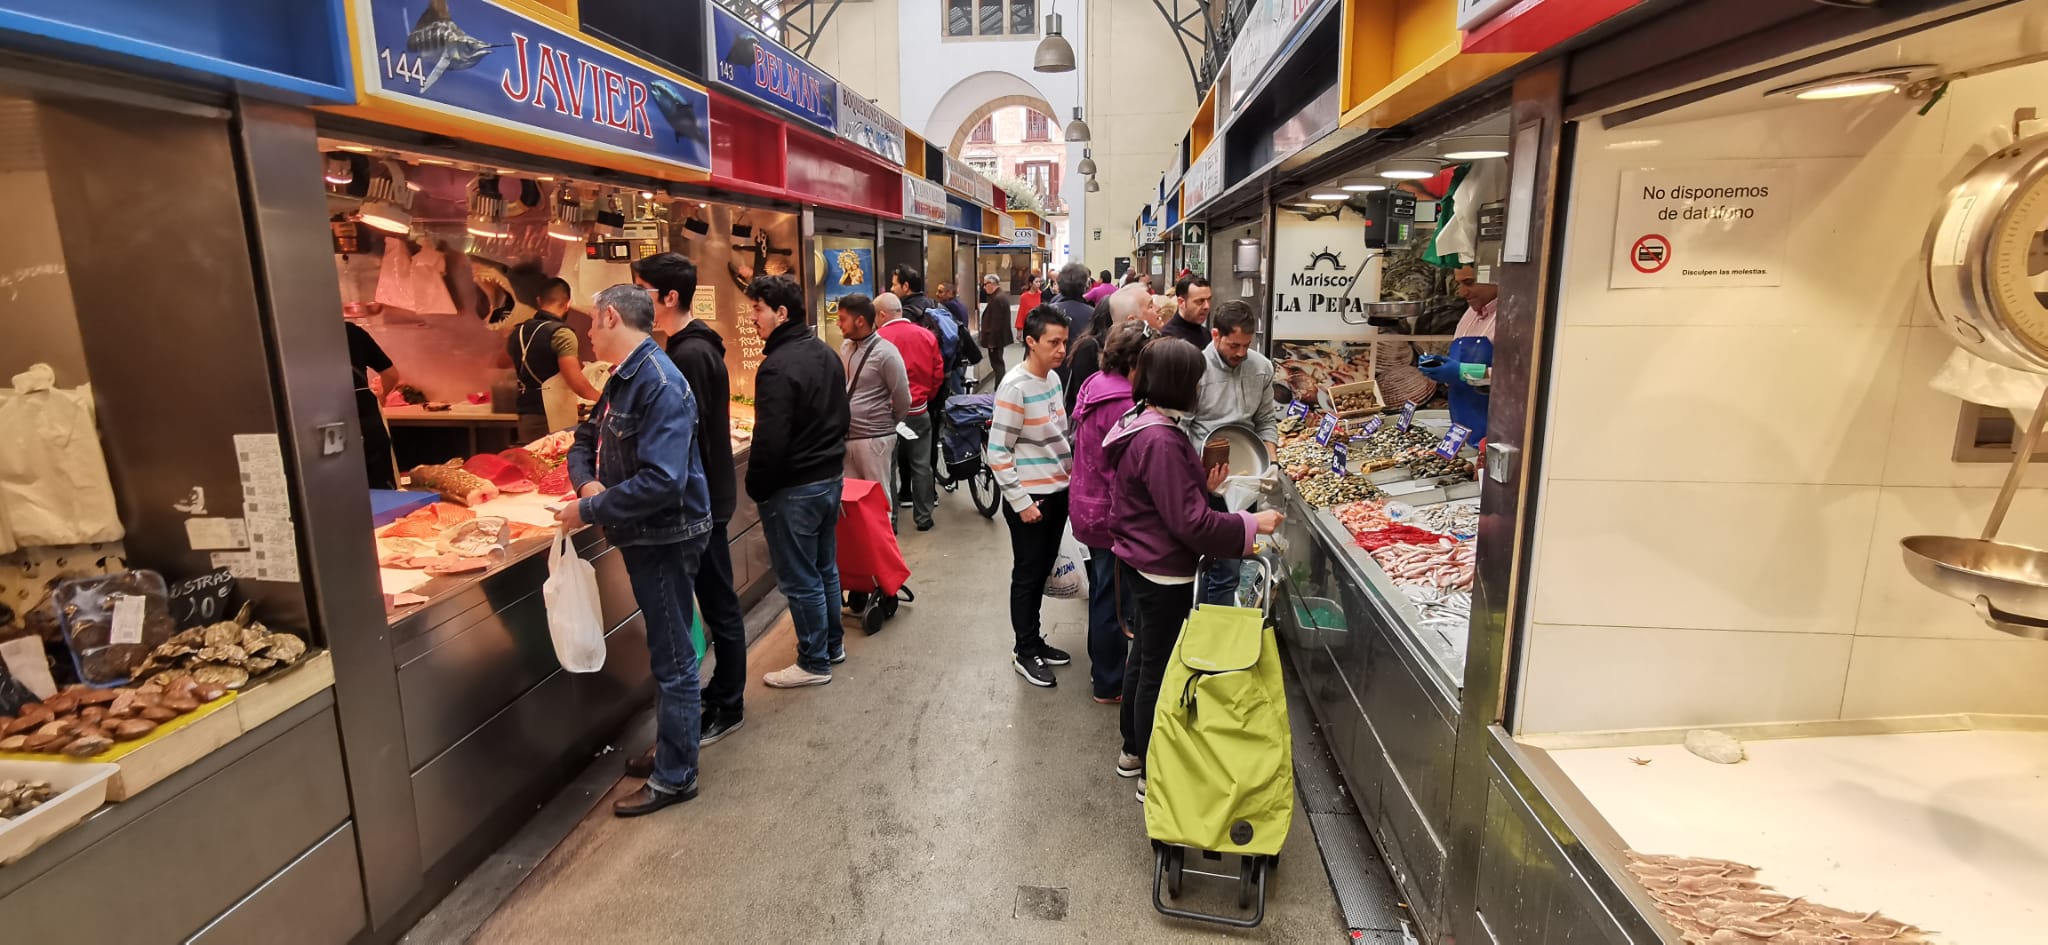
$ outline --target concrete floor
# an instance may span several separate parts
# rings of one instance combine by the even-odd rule
[[[1151,905],[1152,856],[1131,782],[1114,776],[1118,710],[1090,701],[1084,641],[1085,601],[1045,601],[1051,641],[1077,655],[1054,690],[1030,688],[1010,668],[1006,605],[1009,558],[1005,526],[977,515],[964,491],[941,497],[937,530],[902,536],[919,598],[874,638],[849,627],[848,659],[828,686],[792,691],[767,690],[759,675],[792,662],[795,637],[786,618],[750,654],[746,726],[703,753],[698,799],[644,818],[614,819],[609,804],[639,782],[620,782],[479,930],[475,942],[936,942],[964,936],[998,942],[1337,941],[1346,932],[1305,815],[1296,815],[1283,862],[1271,879],[1265,924],[1249,933],[1165,919]],[[1234,903],[1234,881],[1201,898],[1191,876],[1186,901],[1219,910]]]

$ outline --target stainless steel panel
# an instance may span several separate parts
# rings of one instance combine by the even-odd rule
[[[231,945],[290,942],[294,945],[345,945],[367,926],[354,825],[347,822],[189,940],[190,945]]]
[[[736,501],[734,513],[728,524],[727,530],[728,536],[739,535],[759,522],[758,506],[746,492],[744,485],[750,463],[751,445],[740,447],[735,454]]]
[[[417,836],[421,857],[430,865],[509,817],[512,828],[525,817],[528,805],[538,802],[570,777],[630,713],[644,706],[653,693],[643,628],[637,616],[608,636],[608,655],[603,671],[591,674],[555,672],[413,774],[413,785],[418,813]]]
[[[416,632],[408,625],[404,632],[414,639],[398,651],[403,662],[398,671],[408,765],[414,771],[478,728],[558,670],[540,588],[546,577],[545,555],[535,554],[486,578],[468,595],[476,602],[438,627]],[[607,545],[591,560],[598,577],[601,607],[609,626],[637,625],[637,610],[620,554]],[[624,641],[645,638],[613,632],[608,667],[620,660],[640,665],[643,673],[648,660],[643,646],[636,651]],[[437,610],[419,616],[437,616]]]
[[[1448,831],[1452,768],[1457,734],[1453,724],[1436,713],[1423,684],[1395,654],[1392,642],[1385,634],[1375,634],[1365,679],[1358,689],[1359,701],[1386,754],[1431,830],[1439,839]]]
[[[184,528],[188,516],[175,508],[195,487],[204,488],[212,515],[242,516],[240,470],[233,435],[271,433],[279,429],[229,125],[226,121],[100,101],[54,100],[35,109],[67,277],[93,388],[97,423],[123,524],[126,557],[179,579],[211,570],[209,552],[194,550]],[[243,594],[257,601],[262,620],[282,629],[303,630],[308,626],[304,591],[294,583],[243,581]]]
[[[279,403],[287,416],[282,426],[301,538],[300,568],[310,593],[314,631],[331,651],[336,681],[335,697],[355,829],[372,926],[387,922],[419,890],[421,866],[411,834],[414,819],[390,629],[383,610],[355,412],[317,141],[310,112],[280,106],[244,101],[237,125],[240,162],[258,273],[259,300],[265,312]],[[324,456],[318,428],[339,421],[351,434],[341,455]]]
[[[1535,186],[1531,196],[1530,263],[1504,263],[1495,269],[1500,298],[1495,343],[1495,379],[1489,403],[1489,441],[1520,450],[1522,459],[1505,481],[1489,475],[1482,483],[1477,566],[1452,780],[1446,915],[1451,936],[1478,941],[1482,933],[1474,903],[1483,848],[1495,842],[1487,836],[1487,802],[1492,767],[1487,760],[1488,730],[1505,719],[1523,604],[1527,598],[1532,515],[1543,466],[1542,417],[1546,394],[1550,340],[1554,333],[1552,285],[1562,259],[1561,173],[1568,160],[1568,132],[1562,116],[1564,69],[1554,61],[1528,70],[1515,79],[1509,117],[1511,129],[1536,131]]]
[[[1531,806],[1510,777],[1496,767],[1486,787],[1485,842],[1477,865],[1473,924],[1483,924],[1487,934],[1500,945],[1580,945],[1585,942],[1642,945],[1663,941],[1659,929],[1637,914],[1619,915],[1610,909],[1593,887],[1611,884],[1607,875],[1589,876],[1576,865],[1553,831],[1545,827],[1542,814]]]
[[[9,941],[38,942],[155,943],[185,939],[335,830],[348,817],[349,805],[334,712],[323,710],[279,732],[268,726],[242,738],[268,739],[237,762],[188,787],[139,818],[54,865],[0,900],[0,925]],[[167,854],[175,857],[173,867],[163,867]]]

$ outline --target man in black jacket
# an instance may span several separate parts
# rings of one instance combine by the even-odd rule
[[[729,383],[723,339],[714,328],[694,318],[692,303],[697,284],[697,270],[691,260],[676,253],[664,253],[633,262],[634,283],[648,290],[655,307],[655,328],[667,335],[666,352],[688,384],[697,406],[697,441],[710,494],[713,529],[693,585],[714,662],[712,678],[702,691],[701,746],[708,746],[740,727],[744,717],[743,696],[746,674],[746,647],[744,617],[736,591],[727,531],[736,503],[736,479],[729,425]],[[629,776],[639,763],[628,765]],[[652,765],[651,752],[644,763]]]
[[[844,661],[843,627],[838,615],[840,596],[836,531],[850,413],[844,368],[836,352],[815,336],[809,325],[802,286],[788,276],[757,277],[748,288],[754,326],[767,343],[756,376],[755,434],[745,486],[757,505],[779,587],[788,599],[798,639],[797,664],[765,675],[764,682],[775,689],[829,684],[832,664]]]
[[[1078,336],[1089,328],[1094,312],[1094,305],[1085,301],[1084,297],[1089,287],[1090,273],[1084,263],[1070,262],[1061,268],[1057,275],[1057,296],[1049,302],[1066,317],[1071,336]]]
[[[1003,289],[1000,277],[994,274],[983,276],[981,295],[982,307],[979,343],[990,361],[990,369],[978,386],[982,390],[993,390],[1001,381],[1006,372],[1004,362],[1005,350],[1014,341],[1011,304]]]

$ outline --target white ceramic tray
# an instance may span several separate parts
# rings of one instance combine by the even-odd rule
[[[49,782],[59,793],[37,808],[12,819],[0,819],[0,866],[15,862],[52,838],[80,822],[106,801],[108,782],[119,769],[118,765],[80,762],[0,760],[0,780],[39,780]]]

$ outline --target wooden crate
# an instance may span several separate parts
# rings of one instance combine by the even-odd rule
[[[252,731],[318,692],[335,684],[331,653],[321,650],[309,654],[295,666],[269,676],[238,693],[236,704],[242,731]]]
[[[1371,416],[1382,411],[1385,405],[1376,378],[1370,380],[1337,385],[1329,387],[1330,404],[1341,419],[1349,420]],[[1363,392],[1370,397],[1372,406],[1368,408],[1345,410],[1336,408],[1342,395]]]

